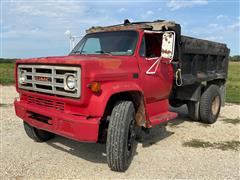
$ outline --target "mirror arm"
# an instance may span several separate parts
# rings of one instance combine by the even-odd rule
[[[160,56],[152,65],[146,72],[146,74],[150,75],[155,74],[156,74],[158,68],[161,60],[162,60],[162,56]],[[154,68],[155,65],[155,68],[153,72],[152,69]]]

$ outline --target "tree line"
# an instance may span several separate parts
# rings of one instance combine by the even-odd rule
[[[240,62],[240,55],[236,55],[234,56],[230,56],[230,61]]]

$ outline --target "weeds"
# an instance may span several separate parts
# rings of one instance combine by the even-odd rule
[[[231,150],[238,151],[240,147],[240,141],[234,141],[236,140],[230,141],[225,141],[212,143],[212,142],[205,141],[197,139],[193,139],[193,140],[183,143],[183,146],[187,147],[200,148],[210,148],[219,149],[224,151],[227,150]]]
[[[10,104],[0,103],[0,107],[8,107],[13,105],[14,104]]]
[[[221,120],[224,121],[226,123],[234,124],[235,125],[240,123],[240,117],[234,119],[226,118]]]

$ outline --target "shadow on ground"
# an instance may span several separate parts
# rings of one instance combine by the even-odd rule
[[[87,143],[79,142],[65,138],[60,136],[55,136],[57,137],[47,142],[47,144],[51,146],[56,149],[60,150],[88,161],[96,163],[107,163],[106,156],[106,149],[105,144]],[[177,126],[185,121],[190,121],[190,120],[187,115],[187,111],[185,106],[180,108],[171,108],[172,111],[179,113],[179,117],[175,119],[168,122],[169,123],[164,123],[154,127],[147,133],[142,132],[141,134],[141,138],[138,143],[143,147],[146,148],[151,146],[159,142],[164,139],[169,137],[174,134],[174,132],[167,130],[167,126],[174,127],[172,126]],[[137,155],[137,153],[134,154]]]
[[[47,142],[47,144],[59,150],[66,152],[70,154],[86,160],[91,162],[98,163],[107,163],[105,153],[106,155],[106,151],[105,144],[87,143],[79,142],[65,138],[66,137],[56,136],[55,138]]]

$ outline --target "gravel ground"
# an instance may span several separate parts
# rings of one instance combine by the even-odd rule
[[[63,178],[132,178],[160,178],[183,179],[181,178],[202,179],[240,179],[240,163],[239,145],[240,125],[239,121],[240,115],[240,105],[227,104],[222,110],[218,122],[212,125],[204,125],[198,122],[193,122],[188,119],[186,107],[179,108],[173,110],[179,112],[180,116],[176,119],[171,121],[166,125],[158,126],[152,129],[149,135],[144,135],[142,142],[139,142],[136,154],[130,168],[124,173],[118,173],[110,171],[106,162],[106,157],[105,146],[101,144],[94,144],[77,142],[58,136],[52,140],[46,143],[36,143],[27,137],[23,129],[22,121],[15,116],[14,109],[12,104],[13,100],[17,95],[13,86],[0,86],[0,98],[2,106],[0,106],[1,116],[1,164],[0,179],[16,179],[29,178],[34,179],[39,178],[43,179],[48,178],[52,179]],[[199,147],[184,146],[184,143],[189,142],[195,139],[200,140],[205,142],[212,143],[212,147],[205,146]],[[217,143],[230,142],[235,141],[234,149],[229,145],[230,149],[222,149],[214,145]]]

